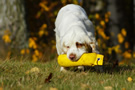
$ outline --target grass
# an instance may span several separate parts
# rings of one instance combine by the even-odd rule
[[[4,61],[0,61],[0,90],[4,89],[5,90],[49,90],[90,90],[88,89],[95,90],[135,90],[135,69],[135,65],[129,66],[131,67],[127,66],[117,67],[112,70],[112,68],[108,66],[105,67],[105,72],[101,73],[97,73],[96,71],[92,69],[84,71],[85,72],[74,71],[72,70],[68,72],[64,73],[59,71],[60,67],[57,63],[56,59],[48,62],[35,62],[35,63],[28,61],[6,60]],[[130,82],[126,79],[130,76],[133,80]],[[38,68],[34,70],[36,71],[31,71],[32,67],[33,68],[36,67]],[[50,73],[52,73],[52,77],[48,77]]]

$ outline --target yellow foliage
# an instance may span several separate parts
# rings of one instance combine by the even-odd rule
[[[61,0],[62,4],[65,5],[67,1],[68,0]]]
[[[47,24],[43,24],[41,27],[41,29],[43,29],[47,28]]]
[[[39,56],[39,52],[40,51],[36,50],[34,52],[36,56]]]
[[[22,55],[25,54],[25,49],[22,49],[20,52]]]
[[[78,1],[79,0],[73,0],[74,5],[75,4],[79,4]]]
[[[130,52],[126,51],[123,53],[123,57],[127,59],[130,59],[132,56]]]
[[[36,41],[35,43],[36,38],[29,38],[29,48],[37,49],[35,48],[37,48]]]
[[[113,48],[108,48],[108,54],[112,54],[112,52]]]
[[[103,30],[104,29],[99,29],[98,32],[98,34],[102,36],[105,40],[108,40],[110,38],[107,36],[106,35]]]
[[[109,19],[107,18],[105,18],[105,22],[109,22]]]
[[[97,13],[96,12],[95,17],[96,19],[100,19],[100,15]]]
[[[32,73],[39,73],[40,71],[41,70],[37,67],[35,67],[31,68],[31,69],[26,71],[25,73],[27,74]]]
[[[47,24],[43,24],[40,28],[39,33],[38,31],[38,35],[41,37],[44,35],[48,36],[46,35],[48,35],[48,31],[44,30],[47,28]]]
[[[129,48],[129,43],[127,42],[125,42],[125,47],[126,49]]]
[[[41,38],[44,34],[44,30],[40,30],[38,33],[38,34]]]
[[[27,54],[29,54],[29,49],[22,49],[20,52],[22,55]]]
[[[5,43],[10,43],[11,41],[10,37],[8,36],[10,35],[5,35],[1,38],[3,39]]]
[[[116,46],[111,47],[113,48],[108,48],[108,54],[112,54],[112,50],[113,50],[117,53],[121,53],[121,49],[120,51],[119,47],[120,49],[120,45],[116,45]]]
[[[110,18],[111,13],[109,10],[107,13]]]
[[[126,30],[123,28],[122,27],[121,34],[124,36],[128,35],[127,34]]]
[[[34,53],[32,56],[32,61],[35,62],[39,59],[38,58]]]
[[[100,21],[100,24],[104,27],[105,26],[105,22],[103,21],[104,20]]]
[[[118,37],[118,41],[119,43],[123,43],[124,39],[124,38],[120,32],[117,37]]]
[[[128,77],[127,80],[128,82],[132,82],[133,79],[130,77]]]
[[[133,58],[135,58],[135,52],[133,52]]]
[[[118,48],[120,48],[120,45],[117,45],[113,47],[113,51],[114,49],[116,53],[120,53],[122,51]]]
[[[49,9],[46,4],[41,2],[39,5],[41,6],[39,7],[42,7],[45,11],[49,11]]]

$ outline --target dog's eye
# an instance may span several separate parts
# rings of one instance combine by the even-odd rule
[[[68,45],[67,48],[70,48]]]
[[[78,43],[77,41],[76,46],[77,48],[81,48],[84,44]]]

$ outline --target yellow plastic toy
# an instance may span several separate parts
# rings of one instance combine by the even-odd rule
[[[103,65],[103,60],[104,56],[100,54],[92,53],[85,53],[85,55],[84,53],[78,61],[72,61],[67,58],[66,54],[59,55],[58,58],[58,64],[63,67],[67,67],[78,66],[92,66],[99,65]]]

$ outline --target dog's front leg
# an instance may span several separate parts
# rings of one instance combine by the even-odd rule
[[[84,66],[78,66],[78,69],[82,71],[84,71]]]
[[[62,72],[67,72],[67,68],[65,67],[61,67],[60,70]]]

